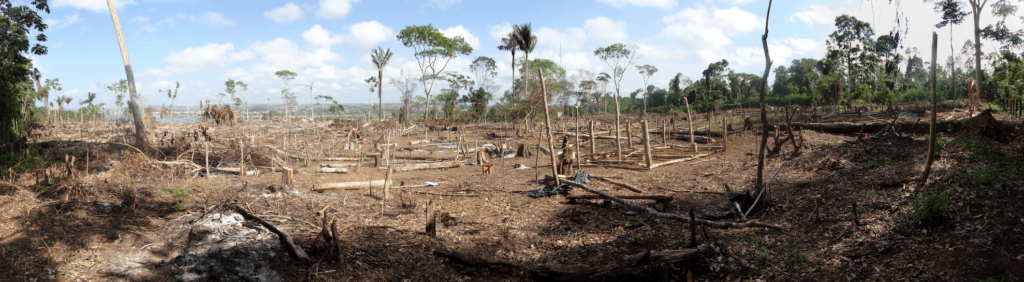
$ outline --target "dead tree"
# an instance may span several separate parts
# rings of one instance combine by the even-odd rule
[[[930,168],[934,160],[936,140],[936,118],[937,114],[936,85],[936,70],[937,48],[937,33],[933,32],[932,45],[932,63],[930,72],[931,80],[930,91],[931,89],[932,107],[928,154],[923,174],[921,178],[922,183],[926,182],[930,172]]]
[[[762,134],[760,144],[758,148],[758,160],[755,184],[754,189],[755,193],[760,197],[763,192],[763,175],[765,151],[768,135],[768,126],[767,115],[765,107],[765,95],[768,75],[771,69],[772,62],[770,56],[767,42],[768,30],[768,25],[770,14],[770,9],[772,1],[770,0],[766,17],[766,21],[765,32],[762,36],[762,42],[765,58],[765,69],[762,76],[762,82],[759,95],[760,109],[760,117],[762,121]],[[756,208],[751,206],[751,209]]]

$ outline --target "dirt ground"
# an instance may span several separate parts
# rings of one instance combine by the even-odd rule
[[[981,124],[940,136],[940,147],[928,183],[919,183],[927,151],[926,135],[891,134],[848,136],[803,130],[799,154],[790,143],[765,158],[765,179],[780,171],[771,184],[766,206],[747,219],[785,228],[696,229],[697,256],[677,262],[645,262],[632,259],[646,252],[689,249],[690,225],[601,200],[587,200],[571,205],[564,195],[534,198],[520,192],[542,188],[536,180],[552,173],[548,155],[503,159],[493,155],[494,174],[484,176],[472,153],[459,168],[395,172],[393,181],[417,188],[392,187],[382,215],[382,186],[314,192],[313,184],[381,180],[387,173],[366,156],[345,174],[316,173],[321,163],[356,163],[352,161],[312,161],[307,165],[304,158],[359,157],[369,153],[391,123],[363,122],[287,125],[253,122],[236,125],[188,124],[158,124],[150,137],[160,152],[148,157],[121,143],[117,128],[74,123],[38,127],[25,157],[3,174],[0,193],[0,280],[9,281],[508,281],[561,280],[614,281],[842,281],[1024,281],[1024,179],[1019,175],[1024,161],[1020,120],[996,114],[1001,123],[1016,124],[1015,130],[991,139]],[[663,195],[672,197],[664,212],[676,214],[720,215],[733,210],[725,185],[737,191],[751,191],[756,173],[758,134],[738,133],[744,116],[734,111],[727,152],[714,151],[710,156],[647,170],[585,165],[581,171],[636,186],[644,193],[637,193],[597,178],[587,186],[616,195]],[[456,124],[457,132],[430,131],[431,143],[409,145],[425,137],[422,123],[390,142],[397,145],[397,165],[456,158],[453,140],[462,135],[463,146],[537,143],[536,137],[502,138],[519,132],[534,137],[521,124]],[[268,229],[236,213],[231,207],[243,207],[289,234],[313,261],[300,264]],[[922,221],[911,218],[919,198],[944,190],[949,212],[943,218]],[[246,140],[248,161],[260,168],[259,176],[237,177],[237,173],[217,172],[217,167],[238,167],[238,140]],[[321,234],[323,216],[338,223],[341,255],[325,246]],[[428,200],[438,209],[436,237],[427,236],[424,230]],[[159,162],[190,162],[205,167],[204,135],[212,139],[209,179],[205,169]],[[292,186],[283,185],[280,173],[267,168],[284,166],[296,169]],[[823,121],[860,122],[886,118],[865,114],[859,119],[848,115]],[[598,153],[614,152],[613,140],[598,139]],[[671,118],[676,128],[686,129],[686,122],[677,117],[656,117],[652,124]],[[573,118],[564,118],[553,129],[572,132]],[[65,155],[75,157],[73,176],[67,176]],[[441,253],[457,253],[481,259],[467,262]],[[598,116],[605,131],[615,119],[609,116]],[[659,134],[651,134],[652,146],[665,147]],[[184,199],[175,198],[167,189],[186,191]],[[669,138],[668,144],[688,146],[690,142]],[[350,129],[356,129],[362,138],[346,138]],[[634,200],[639,204],[653,208],[654,200]],[[819,121],[808,116],[795,118],[794,122]],[[582,189],[572,189],[567,195],[588,195]],[[697,130],[707,126],[706,120],[695,119]],[[583,156],[589,155],[589,143],[582,144]]]

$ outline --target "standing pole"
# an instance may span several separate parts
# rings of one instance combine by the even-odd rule
[[[554,150],[554,144],[553,135],[551,131],[551,123],[550,114],[548,109],[547,94],[544,74],[543,73],[543,69],[538,68],[541,80],[542,92],[542,102],[544,105],[546,125],[546,131],[548,136],[548,140],[549,146],[551,150],[550,158],[552,166],[552,174],[555,181],[556,186],[560,184],[560,180],[558,177],[556,159],[556,154]]]
[[[647,120],[641,120],[643,142],[645,159],[645,163],[648,170],[652,169],[652,155],[650,143],[650,137],[649,128]]]
[[[579,106],[575,107],[575,116],[576,114],[575,123],[576,123],[575,128],[575,143],[576,159],[575,161],[577,165],[577,170],[581,170],[579,157],[582,153],[582,152],[580,148],[579,129],[579,111],[578,107]]]
[[[936,140],[936,118],[937,114],[936,81],[936,66],[935,66],[937,58],[937,33],[933,32],[932,45],[932,63],[930,72],[930,86],[932,102],[930,131],[928,153],[927,159],[921,179],[922,183],[926,183],[930,172],[931,166],[934,160]]]
[[[106,0],[112,19],[119,44],[126,73],[129,91],[129,107],[132,113],[135,129],[135,136],[136,146],[145,152],[149,152],[149,146],[144,123],[141,107],[138,102],[138,98],[135,85],[133,72],[125,42],[113,0]]]
[[[691,149],[695,152],[697,152],[697,147],[695,143],[692,119],[693,119],[693,117],[688,103],[688,99],[689,98],[685,97],[683,99],[686,106],[687,114],[687,119],[689,130],[689,135],[691,143]]]

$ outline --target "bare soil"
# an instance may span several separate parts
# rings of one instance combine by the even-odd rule
[[[642,271],[571,277],[537,271],[543,266],[610,268],[638,263],[625,258],[650,251],[687,249],[691,226],[597,199],[570,205],[563,195],[534,199],[520,192],[541,188],[536,179],[552,174],[549,157],[534,150],[531,158],[492,158],[495,174],[484,175],[471,153],[461,168],[396,172],[392,179],[410,186],[433,182],[440,185],[410,188],[394,187],[381,214],[382,187],[376,186],[352,190],[312,191],[313,184],[384,179],[385,171],[365,162],[343,174],[315,173],[321,163],[354,163],[337,161],[305,162],[304,158],[363,157],[394,123],[371,122],[286,124],[250,122],[233,125],[161,124],[149,134],[160,151],[147,157],[120,143],[117,127],[71,123],[38,127],[27,154],[39,161],[4,172],[0,188],[0,278],[10,281],[96,281],[100,280],[181,281],[531,281],[535,280],[684,281],[691,279],[702,281],[837,281],[841,280],[1024,281],[1024,188],[1021,126],[1000,141],[986,137],[980,125],[939,137],[941,149],[927,183],[919,183],[927,151],[926,137],[890,134],[851,136],[802,131],[803,147],[797,154],[789,144],[765,159],[766,179],[782,167],[769,189],[768,207],[753,214],[749,220],[785,227],[782,231],[757,228],[731,229],[697,228],[700,259],[641,265]],[[757,167],[757,135],[747,132],[728,136],[728,151],[647,171],[607,167],[583,167],[582,171],[639,187],[644,193],[638,194],[606,181],[595,180],[587,186],[617,195],[671,195],[666,213],[719,215],[733,210],[724,186],[740,191],[751,191]],[[418,159],[456,159],[452,144],[461,134],[463,146],[506,143],[513,151],[518,143],[537,144],[536,131],[529,132],[522,124],[452,124],[458,131],[429,131],[431,143],[414,145],[409,142],[425,139],[423,123],[396,139],[398,164],[426,162]],[[240,156],[237,140],[246,140],[247,167],[260,166],[261,175],[241,177],[217,170],[208,179],[204,169],[159,164],[155,161],[191,162],[205,167],[204,135],[212,139],[210,167],[237,167]],[[285,251],[273,233],[234,212],[229,206],[243,207],[291,235],[313,260],[310,265],[299,263]],[[950,211],[944,218],[922,222],[910,218],[915,200],[930,191],[946,191]],[[339,223],[343,252],[338,260],[320,238],[322,214]],[[438,248],[512,265],[505,267],[470,264],[434,253]],[[437,237],[426,236],[424,229],[428,199],[439,209]],[[280,174],[266,168],[284,166],[296,169],[294,185],[283,185]],[[179,210],[169,189],[187,190],[187,209]],[[65,176],[65,155],[74,156],[75,176]],[[573,118],[556,120],[555,131],[572,130]],[[612,140],[598,139],[598,153],[615,150]],[[1021,125],[1021,120],[996,114],[1000,121]],[[738,111],[731,121],[734,130],[743,127]],[[135,204],[125,201],[125,190],[135,190]],[[606,131],[614,117],[597,116]],[[671,124],[685,130],[686,122],[674,116]],[[651,136],[652,146],[663,146],[660,135]],[[707,119],[695,118],[695,127],[707,127]],[[350,129],[356,129],[362,138],[346,138]],[[821,122],[857,120],[845,116]],[[685,145],[690,142],[669,139],[668,144]],[[655,201],[636,200],[640,205],[653,206]],[[652,130],[664,119],[651,118]],[[343,150],[345,142],[354,144],[354,150]],[[569,195],[589,194],[576,188]],[[581,150],[588,155],[589,142]]]

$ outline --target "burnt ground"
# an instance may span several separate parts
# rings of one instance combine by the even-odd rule
[[[927,150],[925,136],[849,136],[803,131],[804,145],[799,154],[789,145],[766,158],[765,178],[783,167],[772,183],[768,206],[749,219],[786,228],[780,231],[757,228],[697,230],[700,258],[681,262],[644,265],[637,271],[566,278],[536,270],[549,265],[592,270],[634,264],[625,257],[649,251],[685,249],[690,238],[689,225],[643,213],[632,216],[628,207],[596,200],[570,205],[563,195],[535,199],[518,192],[540,188],[535,179],[551,172],[547,155],[540,155],[540,169],[512,169],[517,163],[536,168],[537,158],[492,159],[496,174],[483,175],[479,166],[395,173],[394,180],[412,185],[440,181],[438,186],[393,189],[382,216],[380,187],[322,192],[309,191],[313,183],[380,180],[386,172],[366,165],[344,174],[312,173],[317,165],[282,157],[288,166],[298,169],[293,187],[282,186],[279,172],[243,177],[215,173],[211,179],[155,164],[124,146],[92,142],[90,176],[84,176],[85,163],[76,161],[77,177],[61,177],[65,154],[84,159],[86,145],[63,131],[76,132],[82,126],[69,125],[49,129],[31,144],[30,155],[38,161],[23,159],[0,184],[0,274],[1,280],[92,281],[100,280],[263,281],[433,281],[634,280],[685,281],[688,273],[700,281],[770,280],[775,281],[865,280],[1016,281],[1024,279],[1024,181],[1020,174],[1024,158],[1019,129],[1006,139],[989,139],[979,125],[939,137],[941,147],[928,183],[918,183]],[[583,167],[585,172],[637,186],[646,195],[671,195],[667,213],[723,214],[732,210],[726,196],[708,192],[726,192],[725,184],[740,191],[751,190],[756,168],[756,135],[729,135],[729,150],[702,159],[641,171],[602,167]],[[310,265],[299,263],[283,250],[275,235],[227,208],[227,204],[244,207],[287,232],[314,259]],[[454,158],[455,152],[436,143],[410,146],[410,141],[424,139],[421,131],[398,139],[399,156]],[[949,207],[947,216],[922,221],[911,218],[918,198],[944,190]],[[215,145],[211,163],[229,166],[238,156],[227,140],[234,132],[227,126],[212,126]],[[493,132],[512,134],[512,129],[495,130],[493,124],[462,126],[465,144],[536,142],[523,138],[508,141],[486,137]],[[331,255],[320,238],[320,211],[339,223],[342,252],[340,260]],[[164,146],[158,160],[189,160],[202,165],[203,152],[179,144]],[[425,207],[429,199],[439,208],[437,237],[424,235]],[[507,264],[472,265],[435,254],[438,248]],[[281,136],[270,133],[275,126],[252,123],[247,132],[262,132],[264,140],[282,149]],[[616,195],[637,195],[607,181],[596,180],[587,186]],[[324,132],[306,131],[295,139],[326,149]],[[166,189],[187,190],[186,210],[175,209],[177,201]],[[254,150],[257,165],[273,165],[272,151]],[[357,156],[370,148],[368,141],[358,150],[334,150],[330,156]],[[129,206],[122,191],[134,187],[136,203]],[[54,180],[38,184],[37,177],[49,167]],[[599,152],[614,150],[611,140],[598,140]],[[283,150],[301,156],[305,147],[293,146]],[[338,132],[355,124],[330,126]],[[996,115],[1004,122],[1021,123],[1017,120]],[[432,131],[432,140],[448,135]],[[652,136],[652,145],[661,146],[660,138]],[[636,200],[641,205],[652,206],[654,201]],[[365,137],[379,135],[363,128]],[[570,195],[588,194],[577,188]],[[852,203],[857,205],[856,225]]]

